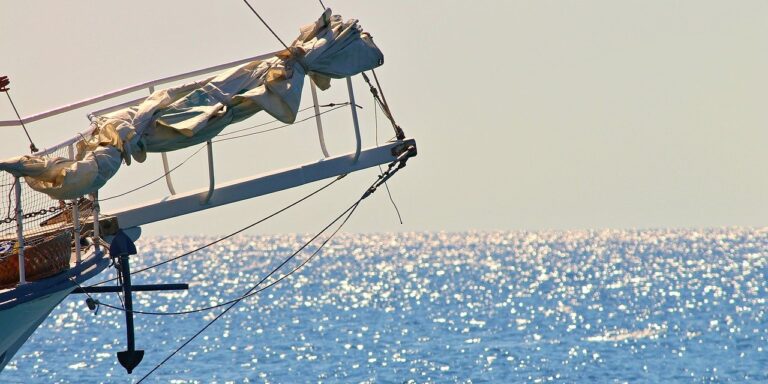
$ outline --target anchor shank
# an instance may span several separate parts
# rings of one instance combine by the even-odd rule
[[[135,246],[130,238],[120,229],[111,242],[109,251],[111,256],[118,259],[119,266],[118,271],[122,281],[122,290],[124,295],[127,338],[127,350],[118,352],[117,356],[120,363],[127,371],[130,374],[133,370],[143,359],[144,351],[135,349],[135,340],[133,316],[132,290],[129,255],[137,253]]]
[[[135,340],[133,316],[131,276],[130,271],[129,256],[128,254],[120,254],[120,264],[123,281],[122,285],[125,303],[125,309],[127,336],[127,343],[128,351],[133,352],[135,349]]]

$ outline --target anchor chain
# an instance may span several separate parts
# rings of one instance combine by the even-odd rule
[[[75,203],[71,202],[67,202],[58,206],[52,206],[48,208],[43,208],[37,211],[24,213],[22,216],[23,219],[27,219],[32,218],[39,216],[44,215],[55,213],[69,209],[74,207]],[[0,220],[0,224],[6,224],[15,222],[17,218],[8,216],[4,219]],[[81,200],[78,200],[78,204],[82,202],[82,197]]]

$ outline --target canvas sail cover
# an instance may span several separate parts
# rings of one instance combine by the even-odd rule
[[[0,168],[17,176],[23,176],[30,187],[59,200],[73,199],[98,190],[117,172],[123,161],[130,166],[132,159],[143,163],[148,152],[167,152],[205,142],[218,134],[227,126],[245,119],[260,111],[265,111],[283,123],[294,123],[299,105],[305,75],[309,75],[322,90],[330,87],[330,79],[351,76],[383,64],[383,55],[354,19],[345,21],[328,8],[316,22],[303,27],[299,36],[288,49],[267,60],[249,62],[208,79],[154,92],[140,104],[97,117],[92,122],[93,130],[90,136],[78,142],[76,160],[28,155],[1,161]]]

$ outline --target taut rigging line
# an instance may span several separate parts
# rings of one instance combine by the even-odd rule
[[[10,84],[10,82],[7,76],[0,76],[0,91],[5,93],[25,133],[30,143],[30,147],[31,153],[35,153],[39,151],[33,142],[23,121],[11,97],[9,92],[10,88],[6,87]]]
[[[275,285],[299,270],[316,256],[320,251],[340,230],[349,220],[363,200],[371,195],[383,184],[406,165],[408,159],[416,155],[416,148],[410,145],[399,155],[397,159],[389,164],[387,170],[381,174],[377,178],[354,203],[340,214],[307,242],[248,290],[245,294],[228,302],[209,308],[198,309],[198,311],[206,310],[228,305],[224,310],[192,336],[179,346],[139,380],[137,384],[142,382],[179,352],[235,306],[243,300],[259,293]],[[265,281],[276,273],[291,260],[302,250],[341,219],[341,223],[320,245],[309,257],[287,273],[264,286],[261,286]],[[126,310],[112,305],[108,307],[120,310]],[[139,310],[132,313],[143,314]]]
[[[404,167],[408,158],[413,156],[410,148],[402,155],[407,155],[389,164],[388,169],[380,174],[377,179],[365,192],[362,196],[314,236],[306,242],[251,288],[246,294],[219,304],[185,311],[171,312],[156,312],[132,310],[134,314],[167,316],[191,314],[210,310],[233,304],[259,293],[283,280],[295,272],[316,256],[323,247],[338,231],[351,216],[362,201],[372,194],[383,184],[397,172]],[[347,216],[329,238],[324,241],[310,256],[298,266],[268,285],[257,290],[258,287],[277,272],[321,235],[337,222],[342,219],[346,214]],[[189,252],[139,270],[131,274],[143,272],[186,256],[231,237],[272,217],[298,203],[288,206],[275,213],[231,234]],[[342,177],[339,177],[299,201],[301,201],[331,185]],[[117,310],[126,311],[124,308],[96,301],[100,305]],[[91,285],[95,286],[118,279],[114,278]]]
[[[266,22],[250,4],[247,0],[243,0],[244,2],[250,9],[259,19],[265,26],[273,35],[285,48],[285,49],[289,49],[289,48],[283,41]]]

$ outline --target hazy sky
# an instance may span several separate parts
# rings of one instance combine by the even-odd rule
[[[343,1],[325,0],[325,4],[346,18],[358,18],[385,54],[385,66],[377,71],[399,124],[418,141],[420,154],[389,184],[406,222],[400,226],[384,193],[365,203],[346,231],[530,229],[762,226],[768,224],[768,181],[766,174],[768,135],[768,2],[762,1]],[[128,85],[279,49],[279,45],[241,1],[28,2],[0,0],[0,72],[12,78],[11,95],[24,116]],[[219,181],[320,158],[313,124],[303,125],[215,148]],[[310,190],[312,186],[145,227],[152,234],[225,233],[267,214]],[[251,232],[313,232],[355,199],[376,175],[367,170],[282,218]],[[305,0],[282,2],[252,2],[286,42],[296,37],[298,28],[320,16],[319,1]],[[87,127],[86,108],[59,119],[30,125],[31,134],[40,148],[56,143]],[[128,166],[102,193],[102,197],[134,187],[161,174],[157,155],[147,163]],[[331,150],[337,154],[353,149],[349,115],[338,114],[326,120]],[[207,186],[205,159],[203,152],[185,165],[176,179],[178,189]],[[2,158],[25,153],[28,145],[20,128],[2,128]],[[373,144],[374,116],[366,86],[356,78],[357,96],[365,104],[361,116],[366,144]],[[163,195],[164,185],[159,183],[146,192],[105,205],[132,204]],[[320,101],[344,101],[344,83],[338,80]],[[14,118],[5,96],[0,99],[0,120]],[[381,140],[392,136],[383,120],[379,124]],[[175,165],[191,152],[171,154]],[[269,119],[263,116],[243,126]]]

